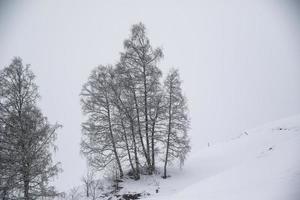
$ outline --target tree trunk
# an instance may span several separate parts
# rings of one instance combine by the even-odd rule
[[[133,165],[131,156],[129,147],[128,142],[127,134],[126,131],[123,121],[123,119],[121,119],[121,122],[123,131],[125,138],[125,142],[127,151],[128,157],[132,171],[134,172],[132,173],[136,173],[135,170],[135,169]]]
[[[29,195],[29,181],[27,176],[25,174],[24,179],[24,199],[26,200],[30,200]]]
[[[89,182],[86,186],[86,197],[89,197],[89,184],[88,186]]]
[[[170,136],[171,132],[171,123],[172,118],[171,114],[172,104],[172,85],[170,84],[169,98],[168,115],[168,132],[167,143],[166,152],[164,168],[164,173],[163,178],[167,178],[167,165],[169,153]]]
[[[152,128],[151,141],[152,157],[151,171],[150,175],[151,173],[152,175],[155,170],[155,146],[154,141],[155,125],[155,121],[156,123],[155,119],[152,124]]]
[[[119,95],[117,95],[118,99],[119,100],[121,104],[124,109],[126,116],[129,118],[131,131],[133,144],[134,146],[134,154],[136,167],[135,170],[135,180],[139,180],[140,178],[139,162],[138,157],[137,150],[137,146],[135,137],[134,126],[134,122],[130,114]],[[122,109],[118,104],[117,107],[120,109],[118,110],[122,110]],[[115,94],[117,94],[115,90],[114,89]],[[128,152],[128,155],[130,155],[130,152]],[[134,170],[133,164],[132,167]]]
[[[136,169],[135,180],[139,180],[140,178],[139,162],[137,151],[137,147],[135,138],[134,127],[133,121],[131,118],[131,129],[133,141],[134,147],[134,151],[135,159]]]
[[[120,174],[120,178],[123,178],[123,172],[119,157],[117,152],[114,138],[113,134],[111,121],[110,110],[110,105],[108,104],[108,100],[106,97],[107,105],[108,118],[109,128],[110,135],[112,146],[113,144],[113,150],[115,157],[119,170]]]
[[[148,158],[147,163],[148,161],[148,166],[150,169],[150,174],[152,170],[151,169],[150,149],[149,141],[148,130],[148,104],[147,100],[148,102],[147,95],[147,86],[146,67],[144,63],[143,65],[143,74],[144,90],[144,104],[145,120],[145,130],[146,138],[147,152]]]
[[[141,131],[141,127],[140,120],[139,111],[138,104],[135,92],[134,93],[134,98],[136,110],[137,117],[138,123],[138,131],[141,142],[142,147],[145,158],[147,162],[148,168],[151,164],[149,158],[149,156],[146,151],[144,143],[143,138]]]
[[[169,150],[169,146],[170,132],[168,134],[167,145],[166,154],[164,168],[164,173],[163,178],[167,178],[167,166],[168,158]]]

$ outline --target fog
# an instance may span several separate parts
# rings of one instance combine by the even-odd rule
[[[93,68],[100,64],[115,64],[119,58],[119,52],[123,50],[123,40],[128,37],[131,25],[140,22],[145,24],[153,46],[162,47],[165,55],[160,67],[165,73],[171,67],[179,68],[183,82],[184,92],[187,97],[191,119],[191,130],[192,154],[208,144],[230,139],[245,130],[267,122],[300,113],[300,31],[299,4],[295,1],[157,1],[139,1],[0,1],[0,69],[9,64],[14,56],[21,56],[24,63],[30,64],[35,74],[41,97],[40,106],[51,123],[58,122],[64,126],[58,133],[56,160],[62,162],[63,173],[59,175],[55,183],[60,190],[66,190],[79,183],[86,167],[85,159],[80,155],[81,123],[83,119],[79,98],[81,88]]]

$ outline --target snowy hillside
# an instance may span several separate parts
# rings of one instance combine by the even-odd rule
[[[293,200],[300,199],[300,116],[296,116],[291,118],[268,124],[263,127],[247,131],[237,138],[222,144],[217,144],[200,152],[197,156],[189,159],[184,172],[176,179],[184,188],[173,192],[174,196],[162,196],[161,199],[186,199],[190,200],[197,199],[217,200],[221,199],[232,200],[252,200],[256,199],[269,200]]]
[[[171,169],[169,173],[171,177],[167,179],[162,179],[159,175],[155,176],[142,176],[140,181],[135,181],[130,179],[126,179],[120,184],[123,188],[119,194],[138,193],[142,194],[142,199],[157,200],[167,200],[171,199],[186,200],[270,200],[300,200],[300,115],[289,118],[267,124],[262,127],[246,131],[238,137],[226,142],[215,144],[208,147],[199,152],[192,152],[183,169]],[[156,194],[156,189],[160,190]],[[115,197],[112,199],[119,199]]]
[[[191,200],[195,199],[210,200],[224,199],[231,200],[235,199],[252,200],[256,199],[271,200],[295,200],[300,198],[300,115],[290,118],[274,122],[266,125],[262,127],[244,132],[241,136],[230,141],[213,145],[209,147],[194,155],[189,158],[183,171],[171,171],[172,177],[166,180],[155,178],[155,182],[148,179],[148,184],[142,185],[138,182],[131,181],[126,187],[123,182],[124,190],[139,191],[146,190],[150,193],[154,193],[155,189],[156,181],[159,181],[160,190],[158,194],[154,194],[148,197],[148,199],[158,200],[165,199],[184,199]]]

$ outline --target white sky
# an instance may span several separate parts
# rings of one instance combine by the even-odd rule
[[[164,72],[170,67],[178,67],[182,76],[185,93],[188,98],[192,123],[191,133],[193,152],[204,145],[236,136],[244,130],[269,121],[300,113],[300,38],[299,17],[296,13],[300,7],[292,1],[208,1],[161,1],[157,0],[145,1],[32,1],[1,1],[0,2],[0,69],[8,65],[15,55],[23,58],[24,63],[30,63],[36,76],[42,98],[40,106],[51,123],[58,122],[65,126],[59,132],[57,143],[59,148],[55,158],[62,162],[63,171],[56,183],[59,189],[64,190],[78,184],[85,170],[85,160],[79,155],[82,117],[79,101],[79,93],[91,70],[99,64],[113,64],[117,62],[122,48],[123,40],[128,36],[131,25],[141,21],[146,25],[152,44],[163,48],[165,57],[160,66]]]

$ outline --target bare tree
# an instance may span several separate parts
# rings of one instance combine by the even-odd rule
[[[54,142],[56,138],[56,130],[61,126],[57,124],[53,125],[49,124],[46,117],[44,117],[40,110],[36,105],[39,98],[37,86],[34,82],[35,77],[28,65],[24,67],[20,58],[14,58],[11,64],[0,71],[0,103],[1,139],[0,143],[1,157],[6,158],[1,167],[1,174],[8,174],[1,177],[0,181],[3,199],[10,197],[21,198],[21,193],[23,199],[28,200],[43,197],[53,197],[58,195],[53,186],[49,186],[49,179],[54,176],[59,172],[58,164],[52,164],[52,158],[51,149],[55,148]]]
[[[140,163],[138,153],[138,148],[139,148],[137,140],[138,135],[139,135],[141,140],[141,134],[137,134],[141,132],[140,126],[139,115],[139,111],[137,108],[137,104],[136,91],[135,84],[131,75],[130,72],[119,63],[115,70],[115,79],[116,81],[112,88],[114,94],[115,104],[118,109],[120,114],[124,114],[125,118],[121,120],[124,135],[126,133],[126,127],[131,136],[132,144],[134,155],[135,167],[132,168],[134,176],[137,181],[140,177]],[[144,146],[142,141],[140,146]]]
[[[119,168],[120,176],[123,177],[123,172],[119,155],[117,148],[117,135],[114,130],[116,124],[114,119],[115,111],[112,100],[112,91],[110,90],[111,72],[111,67],[100,66],[95,69],[92,72],[87,83],[83,86],[81,94],[81,99],[83,112],[88,116],[88,120],[82,124],[82,129],[84,136],[81,146],[82,147],[82,151],[87,157],[90,163],[96,168],[105,168],[106,166],[115,162]]]
[[[67,195],[67,200],[80,200],[82,198],[82,194],[80,192],[80,187],[73,187],[69,192],[68,197]]]
[[[91,170],[88,169],[88,170],[85,176],[82,177],[82,181],[84,184],[86,195],[86,197],[90,197],[91,190],[92,184],[93,184],[95,180],[94,175],[95,177],[95,173]]]
[[[166,151],[164,165],[164,171],[163,178],[167,178],[167,168],[168,162],[175,158],[179,158],[181,163],[183,163],[185,159],[187,153],[190,151],[189,140],[187,136],[187,132],[189,128],[189,124],[188,111],[185,97],[183,96],[181,88],[181,81],[179,75],[178,70],[172,69],[167,76],[164,84],[166,95],[165,97],[167,106],[167,122],[166,133],[167,137],[166,142]]]
[[[102,197],[102,193],[104,188],[103,183],[99,180],[94,180],[91,185],[90,188],[90,197],[92,200],[103,199]]]
[[[157,65],[159,61],[163,56],[162,50],[159,48],[153,49],[150,44],[150,40],[146,35],[146,30],[145,26],[141,23],[132,26],[130,38],[124,41],[125,52],[121,54],[121,58],[122,66],[129,70],[130,75],[134,84],[134,102],[136,106],[137,117],[138,123],[138,131],[140,138],[140,140],[145,157],[148,168],[150,173],[152,173],[150,150],[150,145],[149,128],[150,124],[149,115],[149,101],[153,101],[150,98],[149,93],[152,89],[154,85],[159,85],[159,79],[161,76],[161,72]],[[143,121],[144,131],[145,137],[143,136],[142,132],[142,128],[141,117],[143,117]],[[146,142],[146,148],[143,140],[145,138]]]
[[[121,54],[120,60],[115,67],[109,66],[101,66],[95,69],[91,74],[88,81],[83,87],[81,94],[81,99],[83,111],[88,117],[86,121],[82,125],[83,129],[82,151],[86,156],[90,164],[97,169],[102,169],[110,167],[117,164],[120,176],[123,177],[123,169],[130,167],[129,175],[132,175],[136,181],[140,178],[140,174],[144,173],[151,174],[155,171],[157,156],[165,155],[165,175],[168,162],[177,157],[183,163],[186,155],[190,148],[188,142],[187,132],[189,125],[186,102],[181,92],[179,76],[178,71],[174,70],[169,74],[164,86],[160,81],[162,74],[158,66],[158,62],[162,59],[163,55],[160,48],[152,48],[144,25],[140,23],[132,26],[130,37],[124,41],[124,50]],[[162,147],[166,147],[166,154],[164,154]]]
[[[163,140],[163,136],[162,136],[164,128],[165,120],[165,113],[166,111],[163,92],[159,85],[152,91],[154,92],[149,93],[149,97],[151,94],[151,100],[149,103],[149,114],[151,131],[151,135],[149,136],[151,140],[151,154],[152,160],[151,167],[152,172],[156,171],[155,170],[155,155],[159,152],[156,148],[155,146],[162,140]]]

